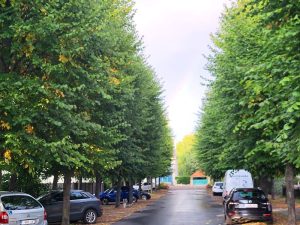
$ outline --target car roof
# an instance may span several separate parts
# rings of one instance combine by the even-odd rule
[[[263,191],[261,189],[257,188],[235,188],[234,191]]]
[[[69,191],[74,192],[86,192],[84,190],[76,189],[72,189]],[[57,189],[59,190],[51,190],[51,192],[63,192],[63,190],[61,189]]]
[[[21,195],[19,194],[24,195],[29,195],[27,194],[22,192],[8,191],[0,191],[0,196],[5,195]]]

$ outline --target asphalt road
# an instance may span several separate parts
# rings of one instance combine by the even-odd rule
[[[205,189],[196,190],[170,190],[167,195],[158,200],[153,204],[140,211],[135,213],[129,217],[113,224],[114,225],[223,225],[224,223],[223,209],[221,205],[215,201],[213,201],[212,197],[208,195]]]

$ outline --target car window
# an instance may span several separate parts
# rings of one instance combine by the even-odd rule
[[[63,192],[53,192],[55,193],[51,193],[51,201],[54,202],[58,202],[63,201]]]
[[[258,190],[255,190],[251,191],[237,191],[233,193],[233,198],[232,196],[233,201],[243,200],[252,199],[266,199],[266,198],[263,192]]]
[[[215,183],[215,186],[221,187],[222,185],[223,187],[223,183]]]
[[[36,200],[29,196],[21,195],[13,195],[9,196],[3,196],[1,199],[3,205],[6,210],[20,210],[29,209],[42,208],[42,207],[39,202],[36,201]]]
[[[72,192],[70,198],[72,200],[85,199],[89,198],[86,194],[79,192]]]

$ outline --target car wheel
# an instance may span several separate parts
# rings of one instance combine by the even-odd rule
[[[147,196],[145,195],[143,195],[141,196],[142,200],[147,200]]]
[[[86,224],[91,224],[96,223],[97,218],[97,214],[95,210],[93,209],[89,209],[87,210],[86,210],[84,214],[83,221]]]
[[[104,198],[102,201],[103,206],[104,205],[108,205],[109,203],[109,199],[108,198]]]
[[[133,203],[137,202],[137,198],[134,196],[133,195],[132,201]]]
[[[213,192],[213,196],[216,196],[216,194],[217,193]]]

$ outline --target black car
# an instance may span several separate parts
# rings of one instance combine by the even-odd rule
[[[71,190],[70,197],[70,221],[77,221],[82,220],[86,224],[91,224],[96,222],[97,218],[102,215],[102,209],[100,200],[90,193],[80,190]],[[47,219],[49,223],[56,223],[62,221],[63,203],[63,193],[62,189],[57,191],[53,191],[45,195],[38,198],[40,202],[46,210],[47,214]]]
[[[238,224],[250,221],[266,221],[271,223],[273,222],[272,215],[272,208],[271,204],[266,196],[262,190],[255,188],[237,188],[232,190],[224,202],[224,211],[226,224],[231,224],[238,223]]]

